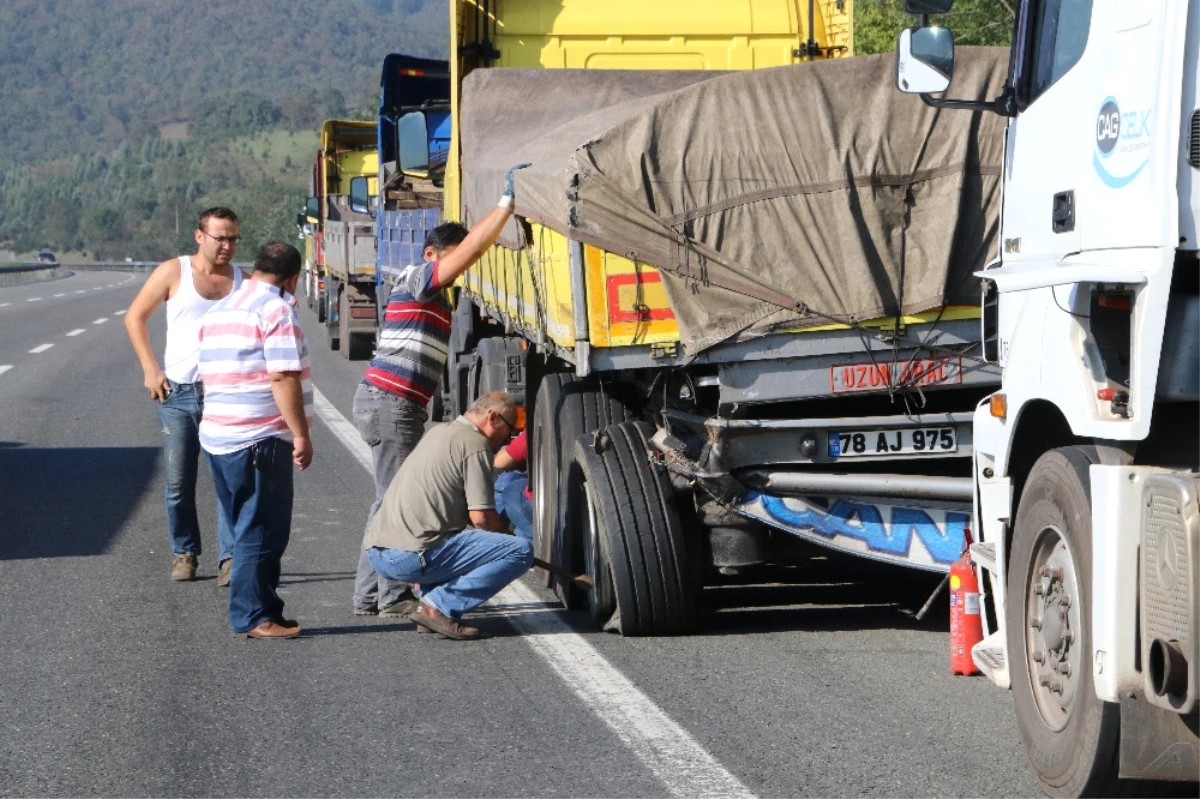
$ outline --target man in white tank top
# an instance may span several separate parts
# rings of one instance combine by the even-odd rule
[[[157,266],[131,304],[125,316],[126,329],[144,373],[144,386],[157,407],[162,432],[166,473],[166,501],[169,537],[174,555],[170,578],[178,582],[195,580],[198,557],[202,552],[195,494],[200,449],[198,429],[203,411],[203,390],[199,376],[199,332],[203,315],[242,283],[242,271],[231,264],[239,238],[239,221],[234,211],[219,206],[202,212],[195,233],[197,254],[168,260]],[[218,585],[228,586],[232,565],[232,531],[218,506]],[[165,303],[167,316],[166,347],[161,367],[152,347],[147,320]]]

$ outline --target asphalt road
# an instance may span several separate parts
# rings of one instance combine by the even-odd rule
[[[0,796],[244,796],[403,795],[426,796],[1037,796],[1016,732],[1010,695],[980,678],[950,677],[945,602],[924,625],[910,618],[936,581],[828,563],[791,574],[786,582],[707,589],[702,633],[677,639],[628,639],[589,631],[580,617],[556,608],[530,578],[506,590],[478,620],[490,638],[465,644],[414,633],[412,624],[353,617],[350,600],[357,547],[373,488],[344,422],[363,367],[328,351],[314,316],[303,311],[323,413],[314,432],[315,464],[298,478],[295,523],[282,578],[288,612],[306,632],[299,641],[257,642],[229,633],[225,590],[215,587],[215,550],[202,557],[199,582],[170,584],[158,425],[120,319],[145,275],[85,273],[52,282],[0,290]],[[200,523],[212,544],[215,499],[202,468]],[[162,348],[161,313],[151,331]]]

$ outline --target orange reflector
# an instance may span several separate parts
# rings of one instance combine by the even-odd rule
[[[989,411],[993,417],[1001,419],[1006,419],[1007,415],[1007,399],[1005,394],[1001,393],[995,393],[989,399]]]
[[[520,430],[524,430],[526,422],[526,411],[525,407],[521,405],[517,405],[515,409],[516,411],[516,420],[515,429]]]
[[[376,314],[376,309],[373,307],[352,307],[350,310],[350,316],[357,319],[374,318]]]
[[[1121,294],[1097,294],[1097,304],[1101,307],[1119,311],[1131,311],[1132,307],[1132,298],[1127,295]]]

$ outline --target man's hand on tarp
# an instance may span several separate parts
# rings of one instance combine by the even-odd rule
[[[533,164],[526,162],[514,166],[509,169],[507,173],[505,185],[504,196],[510,198],[514,196],[514,171],[526,168]]]

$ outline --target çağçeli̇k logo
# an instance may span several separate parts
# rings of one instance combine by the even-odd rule
[[[1115,98],[1109,96],[1103,103],[1096,119],[1096,150],[1093,155],[1093,165],[1100,179],[1109,187],[1119,189],[1129,185],[1149,162],[1151,110],[1138,110],[1122,113]]]

